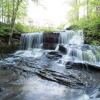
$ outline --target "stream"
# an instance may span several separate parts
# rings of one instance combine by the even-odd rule
[[[63,32],[60,32],[59,42],[54,50],[46,49],[42,48],[43,42],[43,37],[42,33],[31,33],[23,34],[21,38],[22,45],[20,50],[8,55],[7,56],[6,58],[0,60],[0,100],[100,100],[100,48],[99,46],[95,46],[84,44],[84,35],[82,31],[67,31]],[[89,67],[93,66],[93,68]]]

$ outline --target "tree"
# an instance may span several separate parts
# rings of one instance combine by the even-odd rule
[[[0,10],[1,13],[0,14],[2,23],[4,20],[4,16],[3,18],[4,14],[4,0],[0,0],[0,8],[1,12]]]
[[[2,23],[4,23],[9,24],[10,28],[9,26],[9,44],[11,44],[12,37],[14,29],[15,23],[17,18],[20,18],[20,16],[25,15],[25,9],[26,7],[25,2],[27,2],[27,0],[0,0],[0,19]]]
[[[9,46],[11,44],[11,41],[12,41],[12,36],[14,31],[14,26],[15,26],[16,17],[18,16],[18,14],[20,14],[19,8],[20,8],[21,4],[24,4],[24,2],[27,2],[26,0],[12,0],[12,7],[13,9],[12,9],[11,23],[10,24],[11,27],[10,27],[11,28],[11,32],[9,33]],[[37,0],[36,1],[34,0],[36,2]],[[25,14],[25,13],[22,13]],[[23,10],[23,9],[22,9]],[[23,11],[24,12],[24,11]]]
[[[70,2],[68,1],[69,4],[71,8],[69,12],[69,19],[70,23],[72,23],[76,21],[79,21],[80,17],[79,14],[80,16],[80,6],[81,8],[80,0],[70,0]]]
[[[70,17],[69,23],[70,22],[72,26],[74,25],[76,29],[84,29],[86,34],[85,35],[87,43],[95,43],[100,44],[99,40],[100,36],[100,27],[99,29],[100,25],[100,0],[80,0],[79,6],[78,10],[80,10],[80,8],[85,8],[84,11],[86,12],[84,17],[83,15],[81,19],[80,17],[78,21],[75,16],[73,18],[73,14],[74,16],[76,11],[77,13],[77,9],[75,9],[76,4],[74,2],[72,8],[73,9],[75,10],[70,10],[70,12],[72,15],[72,17],[68,16]]]
[[[13,0],[12,3],[13,7],[11,20],[11,32],[9,34],[9,46],[11,44],[13,32],[14,31],[14,27],[17,14],[19,7],[22,1],[23,0]]]
[[[15,29],[14,30],[15,26],[15,25],[17,21],[17,19],[20,19],[22,17],[20,16],[25,16],[26,14],[26,10],[25,10],[27,6],[26,3],[29,1],[27,0],[0,0],[0,19],[2,23],[10,24],[9,25],[9,46],[11,43],[13,34]],[[38,0],[31,0],[35,2],[33,3],[38,3]]]

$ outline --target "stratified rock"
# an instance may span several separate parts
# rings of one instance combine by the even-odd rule
[[[34,73],[43,79],[47,79],[45,80],[56,82],[63,85],[70,87],[76,88],[79,89],[79,88],[82,89],[87,85],[84,83],[79,79],[78,78],[71,75],[67,75],[57,72],[53,72],[49,70],[50,71],[46,70],[40,70],[37,72]]]
[[[54,51],[50,51],[52,52],[49,52],[46,56],[51,59],[58,59],[62,57],[62,55],[58,52]]]
[[[71,66],[69,67],[78,68],[82,68],[95,69],[100,70],[100,65],[95,65],[88,63],[83,62],[85,63],[82,62],[73,62],[69,61],[66,63],[66,67]]]
[[[49,32],[49,33],[47,32],[43,34],[43,48],[46,49],[55,49],[58,43],[59,39],[59,33],[57,33]]]
[[[54,50],[56,48],[57,44],[53,43],[43,43],[43,48],[45,49]]]

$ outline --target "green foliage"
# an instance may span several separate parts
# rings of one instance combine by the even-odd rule
[[[52,32],[56,30],[54,27],[39,27],[33,26],[32,28],[32,32],[45,32],[43,31],[48,32]]]
[[[9,30],[9,25],[2,23],[0,23],[0,36],[3,36],[8,34]]]
[[[5,23],[4,23],[0,23],[0,37],[8,37],[9,35],[10,30],[11,32],[10,25]],[[19,25],[19,26],[14,28],[14,33],[18,34],[22,32],[23,32],[21,28],[20,29],[21,25]],[[17,26],[16,24],[15,26]]]
[[[59,30],[64,30],[62,29],[66,28],[66,24],[61,24],[56,28]]]
[[[75,22],[74,25],[78,26],[75,28],[77,29],[84,29],[85,37],[85,41],[88,43],[96,45],[100,45],[100,19],[98,16],[98,18],[84,19],[80,19],[80,20]]]
[[[26,25],[19,23],[18,22],[15,26],[15,29],[22,33],[33,32],[45,32],[43,31],[47,32],[51,32],[56,31],[56,28],[52,27],[39,27]]]
[[[15,29],[22,33],[22,32],[26,32],[26,30],[28,30],[27,26],[24,25],[20,23],[18,23],[15,25]]]
[[[83,4],[81,2],[80,6],[81,7],[88,7],[84,10],[87,11],[87,14],[81,18],[80,17],[77,21],[75,17],[70,17],[70,20],[69,20],[72,25],[73,27],[73,25],[76,26],[74,29],[83,29],[85,34],[85,39],[86,43],[92,44],[95,45],[100,45],[100,10],[99,12],[96,8],[100,5],[100,1],[96,0],[85,0],[85,2]],[[74,6],[72,7],[74,10],[74,12],[71,10],[70,14],[75,15],[75,12],[77,12],[77,8],[76,10]],[[80,2],[83,1],[81,0],[80,0]],[[79,7],[78,11],[80,9]]]

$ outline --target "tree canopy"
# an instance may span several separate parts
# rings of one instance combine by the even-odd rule
[[[69,5],[70,5],[71,9],[70,8],[68,19],[65,20],[69,20],[70,25],[75,26],[77,26],[73,28],[75,29],[84,29],[86,39],[87,43],[98,44],[100,44],[100,39],[99,41],[100,35],[100,0],[70,0],[66,0]],[[38,29],[37,27],[33,26],[29,26],[22,24],[24,23],[18,23],[27,15],[26,12],[28,0],[0,0],[0,22],[5,24],[1,24],[0,27],[1,27],[0,31],[0,35],[2,35],[2,32],[5,36],[5,29],[6,31],[6,32],[9,36],[9,44],[10,44],[13,33],[17,30],[19,30],[21,32],[30,32],[30,28],[32,32],[33,31],[40,31],[43,29]],[[38,0],[31,0],[34,2],[38,4],[39,4],[40,1]],[[46,30],[55,30],[51,27]],[[59,26],[63,26],[65,25],[61,25]]]
[[[97,45],[98,44],[99,46],[100,42],[100,0],[74,0],[74,3],[73,0],[71,0],[71,3],[70,4],[72,8],[71,9],[69,13],[70,13],[69,20],[69,21],[71,24],[72,25],[77,26],[74,28],[79,29],[84,29],[85,34],[85,38],[88,44],[89,43]],[[83,16],[81,13],[83,12]],[[83,11],[82,10],[83,8]]]

